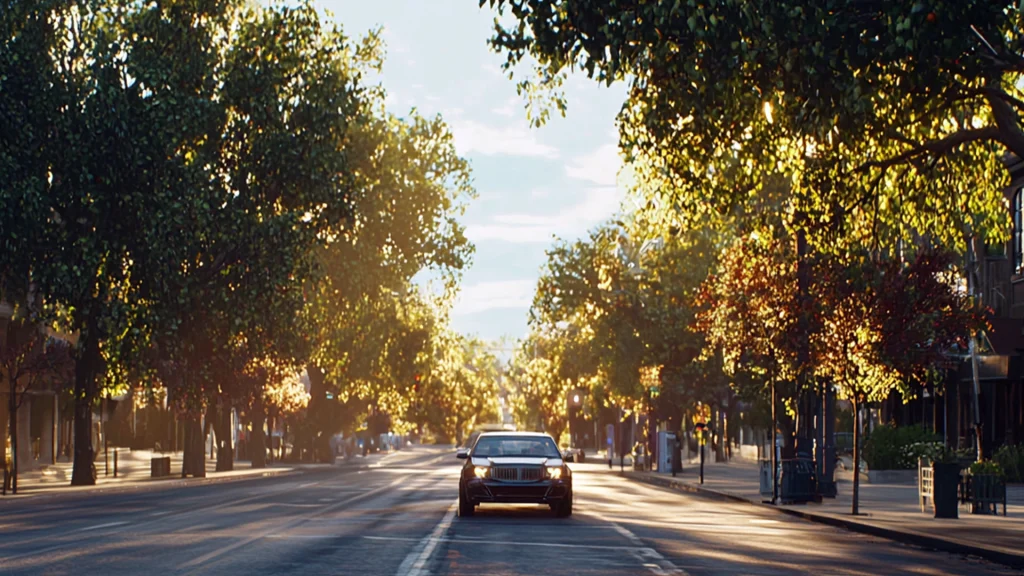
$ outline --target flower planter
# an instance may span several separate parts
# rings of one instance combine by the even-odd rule
[[[962,501],[971,505],[971,513],[976,514],[993,514],[998,515],[998,505],[1002,504],[1004,517],[1006,513],[1006,485],[1003,477],[992,474],[971,474],[966,477],[965,488]]]

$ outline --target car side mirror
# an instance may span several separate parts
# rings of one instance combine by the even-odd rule
[[[457,452],[456,457],[459,459],[467,459],[468,457],[468,451],[465,449],[459,449]]]

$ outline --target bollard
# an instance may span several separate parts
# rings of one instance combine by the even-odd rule
[[[118,455],[119,451],[115,449],[114,454],[113,476],[116,478],[118,475]]]
[[[704,472],[705,450],[704,443],[702,438],[700,445],[700,478],[699,482],[702,486],[704,483]]]

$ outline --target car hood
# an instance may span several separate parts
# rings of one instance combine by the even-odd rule
[[[555,466],[559,466],[563,464],[562,459],[558,458],[530,457],[502,456],[497,457],[472,457],[473,465],[478,466],[501,465],[532,465],[537,466],[542,465]]]

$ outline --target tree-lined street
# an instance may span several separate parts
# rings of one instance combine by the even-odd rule
[[[988,563],[910,547],[815,524],[738,503],[727,503],[632,482],[598,465],[576,464],[577,509],[571,519],[556,519],[545,506],[497,505],[481,508],[472,519],[451,515],[456,494],[456,470],[452,451],[416,448],[369,471],[350,472],[328,467],[282,478],[242,481],[139,493],[59,497],[48,500],[29,499],[3,502],[4,528],[0,536],[0,568],[6,574],[160,573],[175,574],[235,574],[239,573],[407,575],[412,574],[793,574],[995,574],[1012,572]]]
[[[1024,484],[1024,7],[1012,0],[474,0],[351,2],[327,0],[0,0],[0,571],[7,573],[427,574],[978,573],[1004,571],[964,554],[1024,566],[1004,543],[1019,530],[1016,495]],[[962,556],[911,547],[914,526],[955,543],[958,532],[980,524],[995,543],[937,547]],[[705,462],[733,492],[709,500]],[[475,506],[483,502],[543,502],[540,506]],[[596,99],[616,106],[600,124]],[[795,504],[819,511],[793,518]]]

